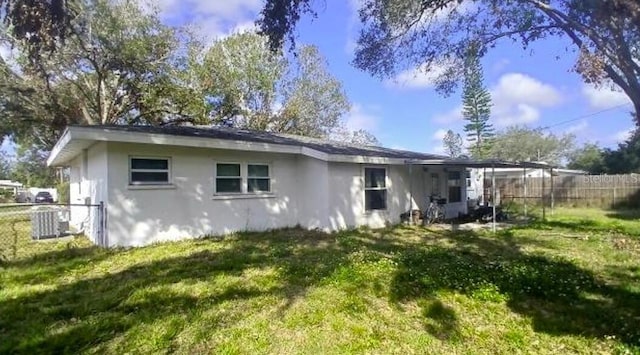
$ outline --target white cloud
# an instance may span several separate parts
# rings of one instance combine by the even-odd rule
[[[435,145],[428,149],[428,153],[442,155],[446,155],[446,150],[443,144],[439,144],[441,145]]]
[[[448,66],[444,64],[440,65],[432,65],[429,71],[425,63],[424,64],[414,69],[405,70],[397,74],[395,77],[385,81],[384,83],[387,88],[402,89],[412,90],[417,89],[426,89],[434,86],[438,77],[445,73]]]
[[[263,0],[161,0],[156,2],[149,0],[141,0],[146,8],[156,8],[164,22],[171,24],[185,24],[185,19],[188,19],[188,24],[192,26],[204,41],[209,42],[229,35],[233,33],[255,29],[254,21],[263,4]]]
[[[501,72],[509,66],[511,62],[510,61],[509,59],[504,58],[500,60],[499,60],[493,64],[491,68],[494,73],[499,73]]]
[[[611,136],[611,140],[620,143],[627,141],[631,136],[633,129],[629,129],[623,130],[615,133],[615,134]]]
[[[539,109],[531,105],[512,102],[505,102],[499,105],[496,104],[493,109],[495,113],[492,118],[496,127],[504,127],[516,125],[527,124],[535,122],[540,118],[540,114]]]
[[[497,85],[492,90],[492,97],[494,101],[528,104],[549,107],[556,105],[561,102],[561,95],[553,86],[540,82],[540,81],[525,74],[517,73],[507,73],[500,77]]]
[[[500,77],[497,84],[490,89],[492,100],[491,118],[495,127],[504,127],[512,125],[533,123],[539,119],[541,114],[539,109],[556,106],[562,102],[562,96],[558,90],[553,87],[527,75],[519,73],[507,73]],[[433,117],[433,122],[440,124],[449,124],[463,119],[462,112],[462,106],[458,106],[450,111]]]
[[[583,95],[586,97],[591,107],[595,109],[606,109],[624,104],[631,103],[630,99],[624,92],[612,90],[611,88],[607,87],[596,88],[596,87],[592,85],[584,84],[582,90]]]
[[[447,124],[462,120],[463,118],[463,109],[462,105],[461,105],[443,114],[436,114],[433,118],[433,122],[441,124]]]
[[[443,129],[438,129],[437,132],[436,130],[432,136],[432,140],[435,141],[442,141],[447,133],[447,130]]]
[[[587,129],[589,125],[588,124],[587,120],[584,119],[573,125],[568,127],[564,132],[564,133],[571,134],[575,134],[583,131]]]
[[[373,133],[377,130],[379,122],[379,117],[371,113],[360,104],[354,103],[351,108],[345,119],[345,125],[348,130],[352,131],[356,131],[361,129],[366,130]]]

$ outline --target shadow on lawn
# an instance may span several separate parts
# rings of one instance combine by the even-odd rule
[[[607,212],[607,217],[617,219],[629,221],[640,221],[640,209],[635,209],[637,210],[614,210],[608,213]]]
[[[425,238],[410,242],[402,239],[402,234],[408,230],[401,227],[380,232],[352,231],[335,235],[295,230],[276,231],[269,233],[251,233],[220,241],[209,239],[193,242],[194,251],[187,256],[171,257],[134,265],[121,271],[71,283],[60,283],[57,287],[0,301],[0,353],[22,353],[104,351],[108,343],[137,327],[181,315],[183,319],[167,329],[157,350],[169,350],[176,335],[205,312],[212,311],[219,318],[199,322],[214,327],[229,326],[256,311],[248,305],[235,305],[231,314],[218,312],[218,305],[226,301],[243,302],[266,296],[275,296],[284,311],[295,300],[305,294],[310,286],[321,284],[338,270],[350,270],[350,253],[364,251],[394,260],[397,266],[391,279],[389,298],[394,303],[416,300],[421,307],[426,331],[439,338],[453,341],[460,340],[458,317],[454,310],[437,299],[438,291],[450,291],[464,294],[484,302],[505,301],[511,310],[531,318],[536,331],[551,334],[567,334],[600,338],[613,336],[630,345],[640,346],[640,295],[605,283],[586,270],[564,260],[524,253],[519,247],[528,240],[516,238],[507,230],[497,237],[487,237],[468,232],[442,232],[436,235],[424,229],[411,229],[409,233],[425,234]],[[84,250],[68,257],[52,255],[36,258],[32,260],[55,273],[63,272],[51,261],[58,257],[65,263],[86,262],[102,258],[117,257],[118,253]],[[249,284],[244,277],[248,270],[264,270],[268,268],[278,270],[275,282]],[[206,295],[193,294],[190,287],[202,282],[208,282]],[[230,284],[217,284],[216,279],[227,275],[237,281]],[[186,284],[179,291],[171,287],[178,283]],[[171,245],[152,248],[166,248],[170,253]],[[144,294],[132,297],[142,290]]]
[[[175,329],[167,331],[165,349],[170,347],[172,340],[189,321],[194,314],[213,309],[219,304],[230,300],[241,301],[263,296],[276,295],[288,305],[306,292],[307,287],[330,275],[342,262],[346,253],[335,241],[335,236],[319,233],[288,230],[269,234],[247,234],[230,241],[223,241],[221,248],[197,251],[186,256],[172,257],[135,265],[119,272],[60,285],[53,289],[33,293],[0,302],[0,353],[72,353],[104,350],[106,343],[135,327],[177,315],[186,315],[186,319]],[[220,276],[242,276],[247,269],[261,269],[273,266],[279,270],[277,283],[261,287],[243,283],[218,285],[219,292],[215,292],[215,279]],[[211,324],[228,325],[240,320],[251,308],[240,310],[217,321],[212,319]],[[207,295],[200,297],[191,294],[190,285],[204,281],[211,282],[211,289]],[[95,252],[85,250],[63,257],[65,263],[84,262]],[[40,263],[54,273],[61,271],[49,263],[53,255],[35,258],[34,263]],[[195,248],[217,243],[214,239],[196,242]],[[184,282],[184,292],[174,292],[170,286]],[[118,256],[117,252],[98,252],[99,257]],[[135,293],[142,290],[144,296],[131,298]]]
[[[433,247],[410,250],[400,256],[398,271],[391,284],[392,300],[397,301],[436,299],[437,292],[445,290],[461,293],[482,301],[500,301],[506,299],[509,308],[532,319],[535,331],[556,335],[567,334],[601,338],[611,335],[632,346],[640,346],[640,328],[636,327],[640,319],[640,294],[608,285],[595,277],[592,273],[564,260],[522,253],[518,245],[511,240],[510,234],[507,230],[503,235],[495,238],[477,236],[473,233],[457,234],[446,232],[440,234],[438,238],[445,238],[455,244],[454,248]],[[452,334],[457,330],[449,329]]]

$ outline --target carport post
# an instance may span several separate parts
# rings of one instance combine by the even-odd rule
[[[541,200],[542,206],[542,218],[544,222],[546,219],[546,215],[545,196],[545,171],[546,170],[542,169],[542,173],[541,175],[542,179],[541,184],[542,182]]]
[[[409,166],[409,171],[410,189],[409,208],[409,225],[413,225],[413,216],[412,211],[413,203],[412,184],[413,179],[412,178],[412,165],[413,165],[410,161]]]
[[[495,183],[496,185],[495,178],[495,165],[492,161],[492,229],[495,234],[496,230],[496,188]]]
[[[553,167],[551,167],[550,170],[551,188],[551,214],[553,217],[554,213],[554,206],[555,202],[554,193],[554,180]]]
[[[528,199],[527,192],[527,184],[526,167],[523,167],[523,176],[524,202],[524,216],[527,217],[527,197]]]

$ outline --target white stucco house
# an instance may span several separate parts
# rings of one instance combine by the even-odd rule
[[[105,232],[100,238],[93,230],[87,233],[98,244],[109,246],[139,246],[156,242],[208,235],[218,235],[247,230],[263,230],[294,226],[329,231],[361,226],[380,227],[400,221],[400,214],[411,209],[426,209],[429,195],[437,195],[447,199],[447,217],[454,217],[466,212],[465,163],[436,155],[374,147],[358,147],[297,136],[224,128],[128,126],[72,126],[67,128],[53,149],[48,160],[50,166],[70,166],[70,196],[72,204],[103,204],[105,208]],[[86,220],[86,209],[72,209],[71,224]]]

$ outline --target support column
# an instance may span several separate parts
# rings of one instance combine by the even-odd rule
[[[527,184],[526,167],[524,167],[523,170],[523,176],[524,202],[524,215],[526,218],[528,213],[527,208],[527,198],[528,200],[527,191]]]
[[[493,162],[492,164],[492,229],[495,234],[496,230],[496,191],[495,172],[495,167]]]
[[[551,188],[551,214],[553,217],[554,213],[555,198],[554,193],[554,177],[553,168],[550,169]]]
[[[409,186],[410,190],[409,201],[409,225],[413,225],[413,215],[412,211],[413,203],[412,182],[413,184],[412,173],[412,163],[410,163],[409,166],[409,178],[410,182]]]
[[[545,178],[544,169],[542,169],[542,183],[541,199],[542,207],[542,218],[544,222],[546,219],[546,212],[545,193]]]

